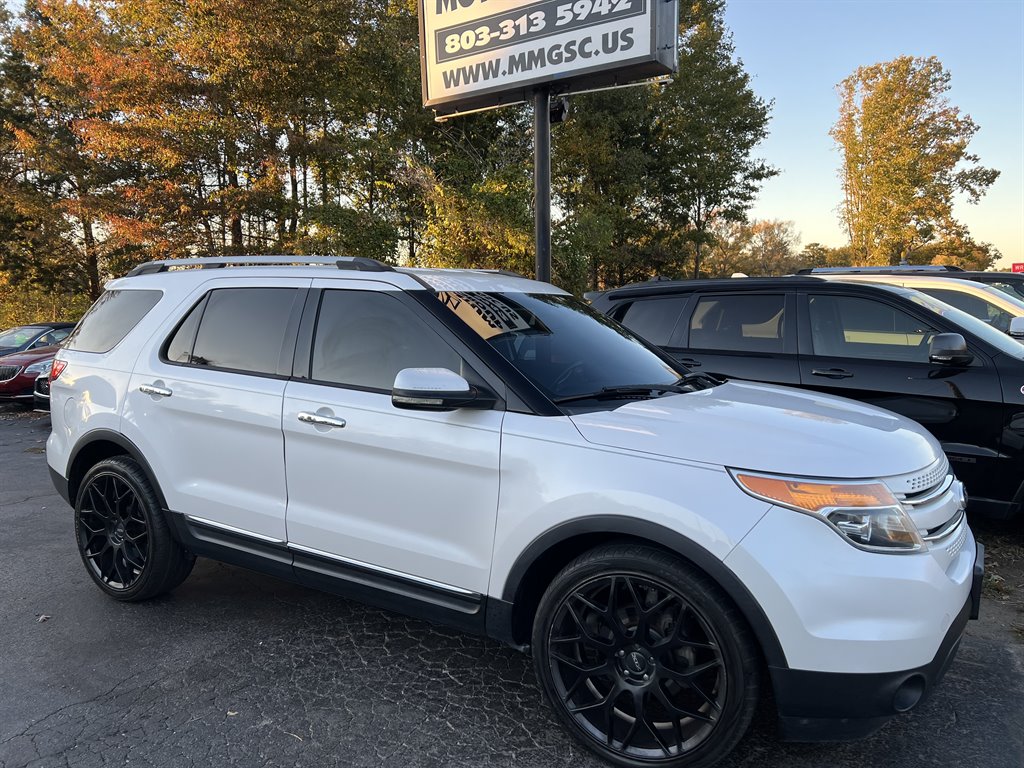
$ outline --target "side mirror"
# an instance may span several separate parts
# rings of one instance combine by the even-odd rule
[[[961,334],[953,333],[941,333],[933,337],[929,344],[929,361],[940,365],[961,366],[969,365],[973,360],[973,356],[968,350],[965,339]]]
[[[395,378],[392,394],[392,404],[398,408],[428,411],[448,411],[465,408],[474,409],[491,409],[497,400],[489,393],[473,388],[466,379],[450,370],[442,368],[408,368],[400,371]]]
[[[1024,340],[1024,317],[1019,316],[1011,318],[1008,332],[1011,337],[1020,340]]]

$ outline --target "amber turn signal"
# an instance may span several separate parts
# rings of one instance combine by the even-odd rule
[[[791,507],[812,512],[833,508],[898,507],[898,502],[886,486],[880,483],[820,483],[736,473],[735,478],[749,493]]]

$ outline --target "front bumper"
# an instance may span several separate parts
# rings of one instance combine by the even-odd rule
[[[954,658],[968,621],[978,618],[984,569],[984,546],[977,543],[977,558],[974,565],[970,595],[948,629],[935,655],[930,662],[916,668],[902,671],[877,673],[837,673],[769,667],[778,709],[781,739],[789,741],[833,741],[863,738],[876,731],[895,715],[911,710],[927,699],[944,675]]]

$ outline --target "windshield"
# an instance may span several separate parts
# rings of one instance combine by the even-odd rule
[[[0,333],[0,347],[20,347],[28,342],[47,329],[46,328],[33,326],[14,327]]]
[[[686,371],[672,367],[649,349],[627,330],[572,296],[553,294],[458,292],[439,292],[438,299],[458,316],[552,400],[563,400],[618,387],[674,385]]]
[[[987,342],[1001,351],[1018,359],[1024,359],[1024,345],[985,322],[973,316],[922,292],[913,291],[907,294],[910,300],[940,315],[976,336]]]

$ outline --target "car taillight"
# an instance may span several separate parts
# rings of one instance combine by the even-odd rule
[[[57,379],[61,374],[67,365],[67,361],[54,360],[50,373],[49,379],[51,382]]]

